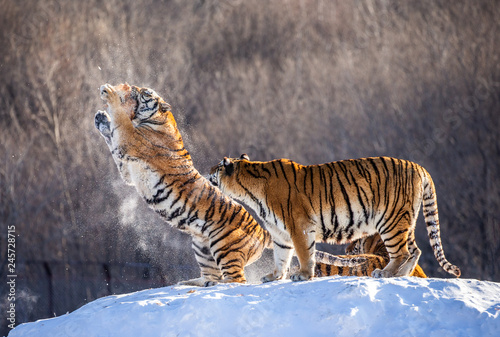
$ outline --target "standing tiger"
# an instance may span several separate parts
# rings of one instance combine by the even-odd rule
[[[244,266],[252,263],[260,257],[264,248],[272,247],[271,237],[240,204],[233,201],[210,184],[194,167],[189,153],[184,147],[182,139],[169,105],[151,89],[134,87],[124,84],[113,86],[107,84],[100,87],[100,96],[107,104],[107,111],[98,111],[95,117],[95,125],[106,141],[123,179],[129,184],[134,186],[149,206],[174,227],[191,235],[195,256],[201,270],[201,277],[180,283],[185,285],[208,286],[220,282],[245,282]]]
[[[267,162],[251,162],[246,154],[237,159],[224,158],[219,164],[211,169],[209,180],[228,195],[243,201],[260,214],[273,238],[275,267],[273,273],[264,276],[262,281],[267,282],[282,278],[289,265],[294,249],[299,260],[300,270],[291,276],[292,281],[308,280],[313,276],[315,263],[315,240],[340,244],[347,243],[379,232],[389,255],[389,262],[384,268],[373,271],[372,276],[377,277],[407,276],[414,270],[421,253],[414,240],[414,230],[421,203],[425,204],[423,210],[430,242],[437,260],[445,271],[460,277],[460,269],[446,261],[441,244],[435,187],[429,173],[419,165],[408,161],[384,157],[340,161],[319,165],[304,166],[286,159],[275,160]]]

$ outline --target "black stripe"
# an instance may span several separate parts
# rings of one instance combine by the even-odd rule
[[[282,161],[283,160],[279,160],[278,162],[282,172],[284,178],[288,185],[288,190],[287,207],[288,215],[290,215],[292,210],[291,199],[291,184],[289,180]],[[287,218],[283,218],[283,222],[285,223],[285,219]]]
[[[275,176],[278,177],[278,172],[276,168],[276,162],[278,161],[272,161],[271,163],[274,170]]]
[[[344,198],[349,212],[349,223],[346,228],[350,227],[352,226],[354,222],[353,218],[353,214],[349,198],[349,196],[341,180],[338,172],[336,172],[337,180]]]
[[[323,276],[330,276],[332,273],[331,268],[332,270],[332,266],[329,264],[325,265],[326,269],[325,267],[326,271],[326,275]]]
[[[311,191],[311,195],[315,196],[314,195],[314,173],[312,167],[310,170],[310,177]]]
[[[220,236],[216,239],[210,242],[210,247],[211,249],[218,243],[228,237],[231,233],[231,231],[227,230],[224,234]],[[216,230],[212,232],[214,232],[218,230],[220,232],[222,227],[220,227]],[[211,234],[210,236],[212,236]]]
[[[262,171],[266,173],[267,173],[268,177],[272,174],[271,173],[263,164],[261,167],[261,169]]]
[[[157,192],[151,199],[147,198],[144,199],[147,204],[150,205],[156,205],[168,199],[170,196],[173,190],[174,189],[169,189],[165,195],[161,197],[160,196],[164,191],[164,189],[161,189],[157,191]]]
[[[256,179],[262,178],[264,178],[260,176],[260,174],[252,172],[251,168],[253,168],[257,173],[257,170],[255,170],[255,166],[250,166],[250,168],[249,169],[247,164],[246,167],[247,165],[247,169],[243,171],[249,174],[249,175]],[[239,163],[240,166],[243,163]]]
[[[320,187],[319,192],[319,197],[318,195],[319,203],[319,212],[321,225],[321,229],[323,241],[326,241],[327,237],[326,235],[327,231],[326,226],[324,219],[323,212],[323,202],[321,194],[322,189]],[[320,169],[320,186],[321,186],[325,185],[326,180],[324,176],[324,171]],[[326,198],[326,190],[325,192],[325,200]]]
[[[294,178],[294,188],[295,186],[296,190],[298,190],[297,185],[297,167],[293,164],[292,163],[291,168]]]
[[[356,188],[358,193],[357,194],[359,203],[361,206],[363,210],[363,213],[365,217],[364,221],[359,221],[358,227],[360,227],[361,223],[366,222],[368,219],[369,218],[367,208],[364,203],[361,194],[362,192],[366,200],[367,198],[365,191],[360,187],[360,186],[353,175],[352,172],[349,171],[350,174],[353,181],[353,183]]]
[[[286,245],[284,245],[280,244],[275,241],[273,241],[274,244],[279,247],[283,249],[292,249],[294,248]]]
[[[309,170],[307,166],[306,169],[304,171],[303,189],[303,191],[306,195],[307,193],[307,178]]]

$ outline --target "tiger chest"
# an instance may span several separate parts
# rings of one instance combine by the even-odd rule
[[[199,234],[204,222],[199,219],[190,212],[189,200],[185,200],[181,192],[177,190],[176,185],[167,179],[165,174],[161,171],[155,170],[145,163],[141,162],[131,162],[129,165],[129,171],[134,185],[147,204],[151,208],[165,220],[175,227],[182,231],[192,234]]]

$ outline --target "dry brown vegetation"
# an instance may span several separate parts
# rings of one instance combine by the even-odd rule
[[[2,0],[1,4],[0,104],[0,191],[1,247],[5,247],[6,226],[17,226],[18,322],[64,313],[102,295],[173,283],[199,274],[186,237],[172,230],[143,205],[133,190],[123,185],[106,146],[93,127],[93,113],[102,106],[96,91],[100,84],[125,82],[153,88],[172,104],[187,146],[202,173],[225,156],[246,153],[258,161],[286,157],[302,163],[318,163],[356,157],[386,155],[413,160],[427,168],[437,185],[444,248],[448,259],[462,269],[463,277],[500,281],[500,115],[500,7],[496,1],[325,1],[243,1],[233,0],[124,2],[116,0],[75,2]],[[420,263],[429,276],[445,277],[431,253],[422,219],[419,220],[417,241],[423,252]],[[6,248],[0,251],[2,281],[5,274]]]

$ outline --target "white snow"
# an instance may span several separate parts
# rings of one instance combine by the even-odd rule
[[[500,336],[500,283],[481,281],[469,279],[432,279],[404,278],[382,279],[347,277],[327,277],[305,282],[280,281],[263,284],[222,284],[209,288],[177,286],[146,290],[124,295],[110,296],[96,300],[71,313],[59,317],[23,324],[11,331],[8,337],[33,336],[71,337],[76,336],[135,336],[359,336],[454,336]]]

